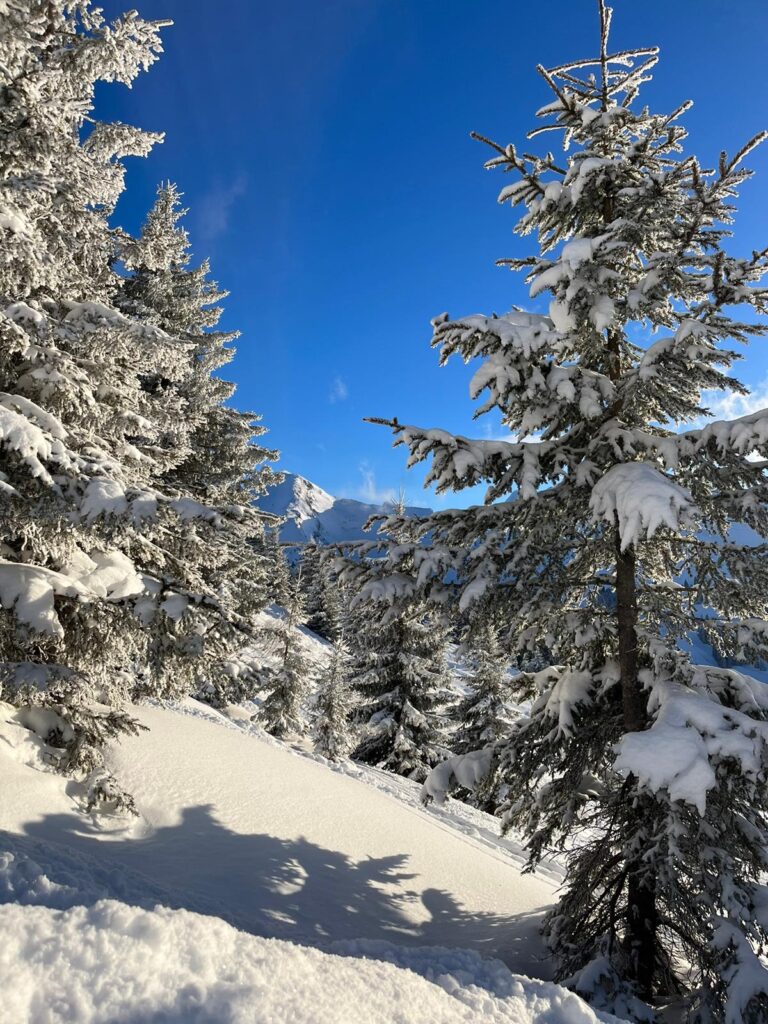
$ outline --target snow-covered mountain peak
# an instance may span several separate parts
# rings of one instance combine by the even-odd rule
[[[286,482],[292,482],[293,499],[288,507],[288,514],[299,523],[325,512],[333,506],[335,499],[322,488],[301,476],[290,473],[286,478]]]
[[[383,511],[390,511],[391,506],[370,504],[355,499],[334,497],[312,482],[296,474],[286,473],[283,481],[258,500],[259,508],[285,519],[281,532],[281,540],[286,543],[302,543],[316,536],[321,543],[334,543],[372,538],[370,533],[365,533],[364,526],[370,517]],[[431,509],[418,507],[405,507],[406,514],[414,516],[428,515]]]
[[[300,475],[292,474],[286,474],[284,482],[270,492],[270,497],[274,498],[277,503],[284,505],[285,511],[280,513],[286,515],[298,523],[313,519],[333,506],[336,499],[318,486]]]

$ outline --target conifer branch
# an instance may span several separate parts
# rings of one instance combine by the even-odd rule
[[[385,426],[396,432],[401,432],[405,426],[399,423],[396,417],[389,419],[378,417],[364,417],[362,422]]]

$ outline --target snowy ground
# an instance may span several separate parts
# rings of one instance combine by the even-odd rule
[[[0,906],[4,937],[0,958],[4,1021],[55,1024],[76,1022],[194,1024],[335,1024],[471,1024],[479,1019],[494,1024],[595,1024],[600,1019],[576,996],[552,984],[515,978],[499,964],[487,964],[470,954],[430,951],[428,962],[393,963],[367,955],[365,947],[356,950],[357,958],[331,955],[280,940],[256,938],[236,930],[219,919],[160,908],[150,912],[113,901],[104,901],[63,912],[40,907]]]
[[[513,840],[500,840],[496,820],[455,802],[440,811],[421,808],[414,783],[357,766],[333,767],[317,757],[267,737],[239,714],[233,718],[189,700],[172,707],[143,706],[135,714],[151,729],[111,750],[111,767],[136,798],[142,818],[105,827],[81,813],[79,786],[45,770],[40,742],[0,705],[0,766],[5,784],[0,814],[0,910],[0,991],[8,993],[1,1018],[9,1024],[110,1021],[311,1022],[399,1022],[510,1021],[516,1024],[588,1024],[599,1019],[575,997],[545,983],[519,983],[510,971],[546,978],[548,969],[536,931],[540,915],[553,898],[557,869],[533,877],[521,874],[522,853]]]
[[[235,724],[217,712],[189,700],[174,708],[140,707],[135,714],[151,731],[125,741],[111,752],[111,768],[135,798],[143,816],[125,830],[107,832],[80,813],[72,798],[75,788],[56,776],[25,770],[16,760],[12,802],[3,799],[0,826],[24,835],[34,858],[49,857],[53,845],[86,860],[97,860],[102,877],[112,871],[120,884],[115,891],[107,878],[91,895],[131,901],[145,897],[143,878],[151,879],[166,905],[215,914],[244,930],[328,947],[333,941],[355,939],[390,940],[407,945],[453,945],[499,957],[520,973],[546,975],[536,928],[541,911],[552,901],[552,879],[520,875],[521,853],[513,842],[498,840],[495,820],[456,803],[436,812],[420,808],[416,784],[352,765],[343,771],[272,740],[251,726]],[[21,742],[25,757],[33,744],[26,729],[5,727],[5,741]],[[54,882],[62,862],[42,864]]]

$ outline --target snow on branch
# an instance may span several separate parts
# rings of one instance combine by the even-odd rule
[[[546,315],[513,310],[503,315],[489,317],[482,314],[475,314],[451,321],[446,313],[432,320],[433,334],[432,345],[441,347],[441,363],[457,351],[466,361],[484,354],[490,345],[529,358],[550,348],[560,339],[551,318]]]
[[[38,566],[0,561],[0,603],[5,610],[13,609],[18,620],[39,632],[63,637],[64,631],[54,609],[54,597],[58,595],[87,600],[93,595],[82,584],[63,574]]]
[[[744,775],[756,782],[762,778],[768,742],[768,722],[757,720],[737,708],[727,706],[719,700],[730,695],[725,688],[702,685],[702,676],[691,680],[699,685],[689,687],[670,681],[654,681],[650,671],[640,674],[650,690],[649,709],[656,715],[652,726],[646,731],[627,733],[617,745],[616,770],[623,774],[634,775],[642,785],[654,793],[666,790],[671,801],[681,801],[695,806],[702,817],[705,813],[707,793],[717,785],[716,767],[723,761],[736,761]]]
[[[733,451],[742,454],[747,454],[768,444],[768,409],[763,409],[732,420],[720,420],[707,424],[704,428],[683,432],[679,437],[692,441],[698,450],[711,443],[722,452]]]
[[[540,458],[554,447],[552,443],[532,441],[519,442],[471,439],[435,428],[422,428],[376,418],[370,418],[365,421],[389,426],[396,435],[395,445],[404,444],[409,450],[408,467],[412,467],[432,457],[433,463],[424,485],[434,484],[439,492],[464,489],[485,481],[494,484],[494,493],[502,490],[510,491],[516,482],[523,497],[533,497],[537,492],[541,477]]]
[[[427,804],[433,801],[438,806],[442,805],[451,791],[459,787],[465,788],[472,792],[476,791],[490,773],[494,749],[492,745],[479,750],[451,757],[437,765],[429,774],[423,784],[421,792],[422,803]]]
[[[59,436],[53,435],[44,429],[53,418],[39,412],[46,417],[41,424],[34,422],[29,418],[33,404],[27,400],[14,396],[2,395],[0,399],[0,443],[10,450],[15,452],[27,466],[33,477],[37,477],[49,486],[53,486],[53,480],[43,463],[51,461],[64,466],[69,466],[73,460]]]
[[[664,526],[677,533],[683,525],[690,525],[692,512],[694,508],[690,494],[671,479],[647,462],[630,462],[612,466],[595,485],[589,502],[595,519],[602,519],[610,524],[618,520],[622,551],[635,544],[644,536],[650,539],[660,527]]]

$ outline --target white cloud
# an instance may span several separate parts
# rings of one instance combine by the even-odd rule
[[[337,376],[334,380],[329,396],[329,402],[333,404],[347,399],[349,394],[348,387],[346,383],[341,377]]]
[[[747,396],[728,391],[711,391],[702,393],[702,404],[709,409],[710,415],[699,419],[689,424],[678,424],[679,430],[698,429],[715,420],[725,420],[736,419],[764,409],[768,407],[768,378],[759,383]],[[756,452],[748,453],[747,458],[753,461],[761,461],[762,457]]]
[[[225,234],[228,228],[236,201],[247,192],[248,180],[244,174],[240,174],[227,185],[217,185],[197,203],[197,214],[199,225],[199,234],[205,243],[210,243]]]
[[[398,493],[394,488],[380,487],[377,484],[374,471],[367,461],[362,461],[358,468],[361,475],[361,482],[346,495],[373,505],[381,505],[396,502],[398,498]]]
[[[738,418],[763,409],[768,408],[768,378],[759,383],[748,395],[741,395],[737,393],[728,391],[718,391],[704,392],[702,396],[702,403],[710,410],[711,416],[705,420],[713,419],[717,420]]]
[[[482,426],[482,434],[484,440],[493,440],[515,442],[519,441],[519,436],[513,433],[508,429],[501,425],[496,426],[489,421],[485,421]]]

